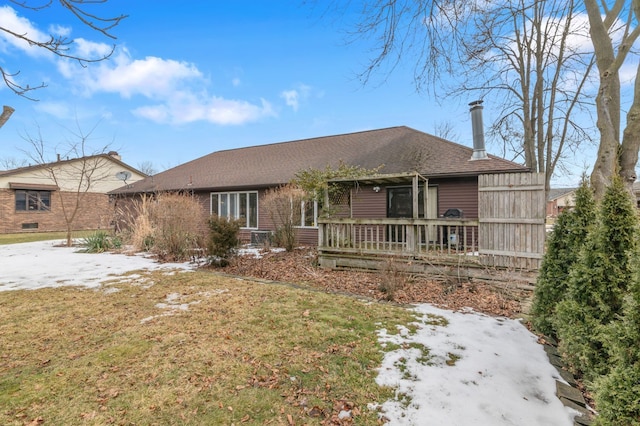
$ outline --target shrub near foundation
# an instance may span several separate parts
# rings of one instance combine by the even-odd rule
[[[192,255],[194,251],[206,248],[206,235],[207,223],[202,207],[196,198],[188,194],[174,193],[161,193],[154,196],[145,196],[135,201],[132,208],[120,213],[122,219],[126,224],[126,240],[138,250],[149,251],[157,255],[160,259],[168,261],[181,261],[188,260]]]
[[[233,255],[234,250],[239,246],[240,242],[238,235],[241,225],[240,221],[229,220],[214,215],[209,218],[209,231],[208,251],[210,264],[216,266],[227,266],[229,258]]]

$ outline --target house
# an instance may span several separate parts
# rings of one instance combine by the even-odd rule
[[[188,191],[199,198],[205,212],[242,220],[241,238],[248,241],[265,230],[273,230],[273,225],[260,203],[266,190],[288,183],[300,171],[307,169],[324,169],[328,166],[335,168],[341,163],[369,169],[381,168],[376,178],[354,183],[346,196],[349,217],[374,219],[413,217],[414,192],[422,203],[418,206],[421,217],[437,218],[449,211],[456,211],[465,218],[478,218],[478,176],[482,174],[524,172],[529,170],[521,165],[484,153],[484,145],[471,148],[404,126],[218,151],[133,183],[111,192],[120,197],[169,191]],[[318,244],[318,204],[301,205],[302,213],[298,236],[300,244],[313,245]],[[414,186],[415,177],[420,176],[420,181]]]
[[[0,233],[67,231],[67,222],[71,223],[73,230],[103,229],[109,227],[113,217],[113,210],[108,192],[120,187],[125,183],[132,183],[148,176],[123,162],[117,152],[113,151],[108,153],[69,159],[59,159],[54,162],[29,166],[0,172]]]
[[[555,218],[565,209],[573,207],[575,204],[575,193],[578,188],[555,188],[550,190],[547,196],[546,215],[550,218]]]

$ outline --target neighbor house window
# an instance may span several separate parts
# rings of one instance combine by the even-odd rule
[[[234,220],[236,219],[241,221],[241,226],[248,228],[258,228],[258,192],[228,192],[226,193],[211,193],[211,213],[221,217]]]
[[[15,206],[16,211],[49,211],[51,206],[51,191],[25,190],[16,190],[15,195],[16,199]]]
[[[309,201],[303,201],[301,204],[301,227],[317,227],[318,207],[318,203],[314,200]]]

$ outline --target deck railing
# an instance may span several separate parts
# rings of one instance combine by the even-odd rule
[[[323,218],[318,220],[318,248],[321,252],[414,256],[477,254],[478,250],[478,221],[466,219],[373,219]]]

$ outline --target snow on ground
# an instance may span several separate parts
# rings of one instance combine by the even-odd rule
[[[0,291],[23,289],[35,289],[45,287],[72,286],[99,287],[102,282],[116,278],[130,271],[139,270],[189,270],[194,269],[195,265],[187,263],[158,263],[154,259],[139,254],[133,255],[106,253],[97,254],[87,253],[78,253],[79,247],[61,247],[64,241],[56,240],[4,245],[0,245]]]
[[[388,345],[393,344],[400,348],[388,352],[379,371],[378,384],[396,387],[397,399],[383,403],[382,408],[391,425],[480,426],[571,426],[576,413],[563,406],[555,395],[555,381],[558,376],[535,337],[517,320],[491,317],[471,312],[453,312],[422,304],[415,308],[419,319],[415,333],[403,328],[399,336],[380,329],[379,340]],[[151,258],[140,255],[78,253],[78,248],[59,247],[60,241],[0,245],[0,291],[62,286],[99,287],[101,282],[114,279],[134,270],[193,270],[196,265],[189,263],[158,263]],[[186,309],[169,295],[166,303],[158,307],[160,316],[167,308]]]
[[[405,329],[399,335],[380,330],[380,341],[402,346],[401,348],[387,353],[377,379],[378,384],[397,387],[397,400],[384,402],[383,409],[393,425],[514,425],[522,426],[563,425],[571,426],[577,413],[565,407],[555,395],[555,382],[559,375],[548,359],[537,339],[521,322],[505,318],[496,318],[472,312],[454,312],[423,304],[415,309],[420,318],[418,332],[412,333]],[[403,394],[410,398],[408,405],[404,402]]]

